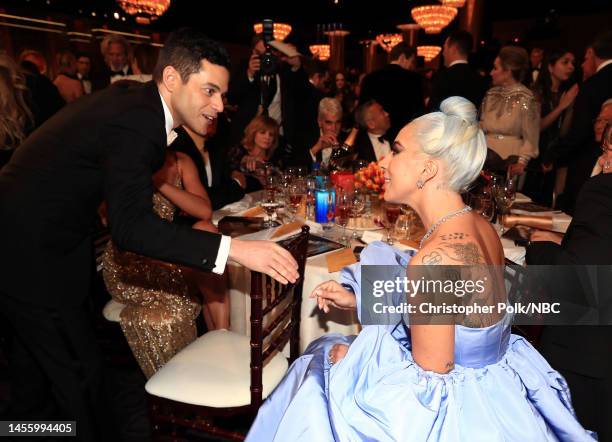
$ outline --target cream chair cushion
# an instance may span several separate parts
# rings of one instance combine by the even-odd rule
[[[250,339],[246,336],[226,330],[216,330],[205,334],[179,352],[148,380],[145,387],[149,394],[183,403],[219,408],[244,406],[250,404]],[[277,354],[268,361],[263,370],[263,398],[267,397],[281,380],[288,369],[287,359],[281,354]]]
[[[124,309],[125,305],[121,303],[115,301],[111,299],[104,307],[102,312],[105,319],[112,322],[119,322],[120,320],[121,311]]]

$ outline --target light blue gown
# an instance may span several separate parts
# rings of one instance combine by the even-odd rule
[[[439,374],[421,369],[412,358],[409,328],[400,320],[395,326],[365,326],[359,336],[347,337],[337,334],[328,334],[312,342],[301,357],[294,362],[283,380],[262,406],[247,436],[247,441],[258,442],[323,441],[438,441],[451,442],[566,441],[576,442],[597,440],[595,434],[584,429],[576,420],[566,382],[526,340],[510,333],[511,319],[507,315],[503,320],[487,328],[455,327],[455,368],[448,374]],[[407,265],[411,255],[399,252],[383,243],[377,242],[369,245],[361,254],[361,264]],[[343,269],[342,283],[350,285],[360,303],[360,264]],[[336,343],[351,344],[346,357],[332,367],[327,360],[328,350]]]

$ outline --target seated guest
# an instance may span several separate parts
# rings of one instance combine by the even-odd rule
[[[226,205],[241,199],[245,193],[244,189],[235,178],[237,174],[231,171],[225,146],[212,147],[216,129],[219,125],[226,124],[223,115],[219,115],[215,125],[210,126],[206,137],[196,133],[185,126],[174,129],[178,136],[170,145],[170,149],[188,155],[195,165],[201,182],[210,198],[212,209],[216,210]],[[239,180],[245,178],[239,176]]]
[[[596,265],[605,266],[596,269],[599,287],[599,313],[604,317],[612,311],[612,300],[610,293],[611,280],[608,266],[612,263],[612,233],[610,229],[612,222],[612,124],[609,124],[603,137],[603,155],[597,160],[601,170],[583,185],[577,200],[575,214],[565,236],[551,232],[535,231],[531,236],[531,243],[527,249],[526,261],[530,265]],[[572,392],[572,398],[576,413],[581,422],[598,433],[600,440],[612,440],[612,422],[609,418],[612,404],[609,387],[612,383],[612,326],[549,326],[544,328],[540,343],[541,351],[554,368],[560,371],[566,379]],[[588,288],[579,287],[576,291],[577,300],[587,292]],[[603,270],[607,267],[608,275]]]
[[[133,74],[129,75],[116,75],[111,78],[111,83],[122,80],[129,80],[141,82],[146,82],[151,81],[154,68],[156,63],[157,57],[155,53],[155,49],[151,46],[147,44],[141,44],[136,46],[134,50],[130,67],[131,67]]]
[[[334,98],[327,97],[322,99],[319,103],[317,120],[319,132],[314,139],[306,140],[307,149],[310,157],[303,161],[307,164],[314,162],[322,163],[320,165],[327,165],[334,146],[338,146],[341,141],[342,118],[343,112],[340,102]]]
[[[434,77],[428,107],[430,111],[436,111],[443,100],[451,96],[461,96],[471,101],[479,109],[487,88],[485,79],[478,74],[468,63],[468,59],[473,47],[473,38],[469,32],[462,30],[453,31],[446,39],[443,48],[444,69],[440,70]]]
[[[91,58],[89,54],[82,52],[76,55],[77,61],[77,72],[76,74],[83,87],[84,94],[91,94],[92,90],[92,85],[90,77],[91,65]]]
[[[477,438],[489,441],[595,441],[594,436],[580,426],[573,414],[569,392],[562,378],[523,337],[510,334],[512,315],[498,312],[490,314],[459,315],[438,325],[422,324],[413,314],[386,317],[383,325],[365,325],[359,336],[347,338],[337,334],[326,335],[312,342],[303,356],[294,362],[285,377],[263,404],[246,439],[253,441],[326,440],[359,441],[459,441]],[[372,296],[360,287],[362,265],[395,263],[392,278],[416,272],[425,265],[430,272],[440,268],[435,265],[504,265],[504,254],[498,235],[490,223],[463,203],[460,193],[478,177],[486,156],[485,138],[478,125],[476,108],[469,101],[460,97],[450,97],[441,104],[441,111],[424,115],[402,129],[395,140],[396,154],[382,161],[386,176],[385,200],[409,205],[414,208],[428,229],[420,248],[412,257],[380,242],[371,244],[361,253],[362,262],[344,269],[341,284],[331,281],[320,284],[311,295],[326,312],[332,307],[356,310],[361,319]],[[507,298],[498,270],[486,266],[490,278],[477,302],[481,305],[496,305]],[[397,305],[406,301],[406,292],[388,293],[386,305]]]
[[[55,86],[57,87],[60,94],[66,103],[70,103],[81,97],[84,93],[82,84],[76,75],[77,71],[77,67],[76,58],[72,52],[68,51],[60,51],[57,56],[58,74],[54,81]]]
[[[277,159],[274,154],[275,154],[279,136],[279,125],[273,118],[263,115],[256,116],[247,126],[240,145],[230,148],[228,155],[231,170],[238,180],[242,182],[245,187],[247,193],[261,189],[264,184],[264,173],[263,163],[271,162],[275,163]]]
[[[391,149],[390,140],[386,139],[386,134],[390,127],[390,119],[388,114],[376,100],[371,100],[359,106],[355,114],[355,118],[361,129],[358,134],[355,140],[354,148],[357,153],[357,159],[361,159],[370,162],[380,160],[391,153]]]
[[[489,89],[482,103],[480,126],[486,134],[487,146],[503,159],[510,163],[508,170],[510,174],[524,174],[526,166],[530,160],[538,156],[538,146],[540,127],[540,121],[539,108],[532,92],[522,84],[527,73],[528,65],[528,57],[525,49],[515,46],[507,46],[501,49],[494,62],[494,67],[491,73],[493,87]]]
[[[122,77],[133,74],[130,66],[129,59],[130,46],[128,42],[123,36],[115,34],[109,34],[104,38],[100,44],[101,53],[103,54],[105,65],[99,70],[94,72],[93,85],[93,90],[98,90],[103,89],[111,83],[113,77],[118,76]]]
[[[147,378],[151,376],[175,354],[196,338],[195,318],[200,311],[200,303],[192,297],[189,288],[189,279],[194,278],[204,298],[203,314],[208,330],[229,328],[229,298],[222,275],[207,274],[143,256],[118,248],[111,240],[103,256],[103,276],[108,291],[114,300],[125,305],[120,317],[120,325],[136,359]],[[211,205],[205,190],[201,184],[194,164],[187,155],[167,150],[165,165],[153,176],[157,191],[153,196],[153,209],[160,218],[172,221],[178,208],[199,220],[192,227],[202,230],[217,231],[210,221],[212,213]]]

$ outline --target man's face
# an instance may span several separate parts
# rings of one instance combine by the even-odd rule
[[[341,122],[342,118],[341,115],[332,115],[324,111],[318,120],[319,126],[321,130],[324,135],[333,135],[337,137],[339,135],[341,128]]]
[[[595,55],[593,49],[589,47],[585,53],[584,60],[581,66],[583,73],[583,81],[587,79],[595,73],[596,71]]]
[[[127,63],[127,54],[124,46],[120,43],[110,43],[108,46],[107,52],[105,57],[105,61],[109,68],[114,71],[118,71],[122,69]]]
[[[82,56],[78,58],[77,63],[77,69],[78,73],[84,76],[88,75],[90,71],[91,67],[91,63],[89,57]]]
[[[447,38],[444,43],[443,48],[443,55],[445,66],[448,66],[452,57],[451,50],[451,48],[449,44],[449,39]]]
[[[388,113],[384,109],[379,103],[374,103],[368,110],[368,115],[367,122],[369,130],[374,133],[383,135],[390,127],[390,119]]]
[[[213,123],[219,113],[224,109],[223,96],[227,91],[229,79],[229,72],[225,67],[213,64],[206,60],[202,60],[200,70],[190,76],[186,84],[179,78],[174,85],[175,86],[171,93],[171,103],[173,114],[178,120],[174,122],[188,126],[193,131],[202,136],[206,136],[208,128]]]
[[[530,59],[531,67],[535,68],[535,67],[539,66],[542,61],[543,57],[543,50],[539,48],[533,48],[531,51],[530,55]]]
[[[594,123],[594,137],[596,142],[600,143],[602,140],[602,136],[605,128],[608,124],[612,124],[612,104],[608,104],[602,108],[596,119]]]

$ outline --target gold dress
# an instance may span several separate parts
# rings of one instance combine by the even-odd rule
[[[496,86],[488,90],[481,107],[480,124],[486,136],[487,145],[504,159],[512,155],[520,157],[527,161],[538,156],[539,151],[538,147],[540,128],[540,113],[538,104],[532,92],[520,83],[509,87]]]
[[[110,241],[103,257],[103,277],[108,291],[114,300],[125,305],[120,316],[120,324],[128,343],[144,374],[149,378],[174,355],[197,337],[195,319],[202,308],[189,294],[189,289],[181,267],[177,265],[159,261],[130,252],[121,250]],[[153,197],[154,210],[161,218],[171,222],[177,207],[157,191]],[[174,185],[179,188],[183,187],[179,174]]]

